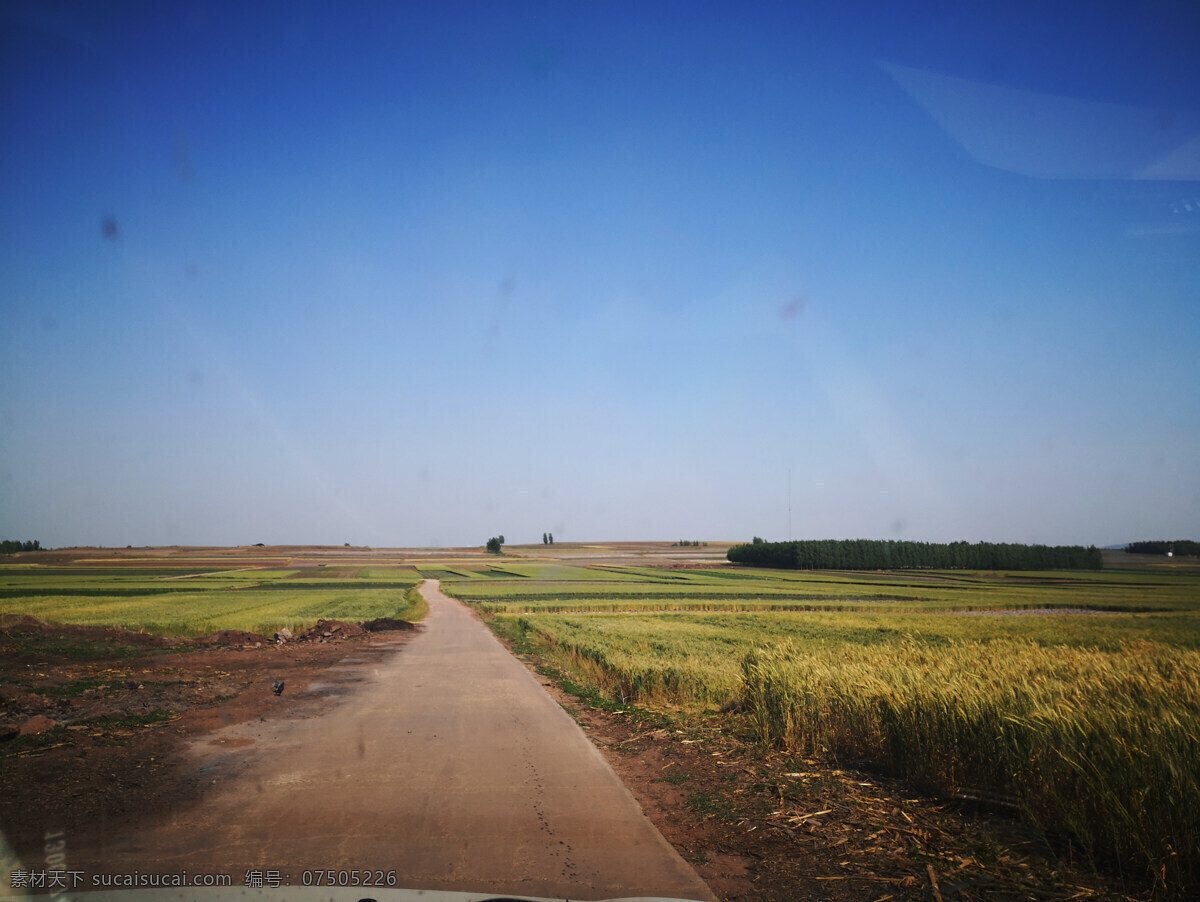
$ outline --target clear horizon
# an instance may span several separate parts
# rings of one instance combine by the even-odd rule
[[[262,543],[263,548],[319,548],[356,550],[369,552],[406,551],[458,551],[483,550],[486,543],[439,546],[405,545],[343,545],[282,542],[278,543]],[[239,548],[244,549],[258,547],[258,543],[235,545],[222,544],[205,545],[183,544],[161,545],[79,545],[47,546],[43,543],[39,551],[59,551],[75,549],[91,549],[111,551],[126,550],[155,550],[169,548],[194,549],[198,550]],[[556,541],[546,548],[570,545],[581,545],[672,544],[672,540],[651,539],[647,540],[627,539],[615,540],[580,539],[569,541]],[[747,544],[751,539],[700,539],[701,547],[725,545]],[[538,547],[544,544],[539,541],[530,542],[506,542],[504,547]],[[1101,550],[1120,550],[1127,542],[1106,546],[1094,546]],[[922,538],[895,541],[923,542]]]
[[[1200,14],[1189,4],[943,6],[735,4],[211,4],[192,8],[15,1],[0,7],[0,84],[5,102],[0,260],[0,538],[39,539],[45,547],[288,544],[471,548],[495,534],[528,545],[550,530],[560,542],[733,538],[857,538],[1109,545],[1151,537],[1200,537]]]

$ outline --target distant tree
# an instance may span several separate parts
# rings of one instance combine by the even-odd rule
[[[756,566],[801,569],[870,570],[922,568],[988,570],[1102,569],[1101,553],[1095,547],[1030,545],[960,542],[944,544],[905,541],[849,540],[816,540],[818,541],[763,542],[734,546],[727,553],[728,561]]]
[[[542,540],[544,545],[549,543],[548,542],[548,535],[544,531]]]
[[[552,533],[548,533],[549,540],[549,544],[554,544],[554,538]]]
[[[506,540],[504,536],[500,535],[498,538],[501,545],[503,545],[504,544]]]
[[[492,537],[487,540],[486,549],[489,553],[500,554],[503,542],[503,537]]]
[[[23,542],[19,540],[5,540],[0,543],[0,554],[8,554],[25,551],[34,551],[41,550],[40,540],[27,540]]]
[[[1147,554],[1158,554],[1165,555],[1170,552],[1176,555],[1200,555],[1200,543],[1189,540],[1153,540],[1134,542],[1130,543],[1125,550],[1130,553]]]
[[[1129,543],[1125,549],[1128,553],[1147,554],[1156,554],[1165,555],[1171,548],[1170,543],[1163,541],[1140,541]]]
[[[764,539],[758,536],[754,536],[752,540],[752,544],[758,545],[759,544],[764,544]]]

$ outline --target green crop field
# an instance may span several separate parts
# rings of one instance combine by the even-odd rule
[[[305,570],[271,570],[237,569],[223,570],[111,568],[54,568],[0,567],[0,613],[28,614],[47,621],[142,630],[165,636],[193,637],[207,635],[222,629],[240,629],[269,635],[284,626],[296,632],[323,618],[358,621],[380,617],[407,618],[411,607],[407,591],[421,582],[415,571],[310,568]]]
[[[979,574],[954,571],[844,573],[765,570],[668,570],[568,567],[553,565],[506,564],[504,569],[521,574],[520,579],[475,579],[449,574],[443,575],[443,590],[490,613],[615,611],[760,610],[978,610],[1080,607],[1110,611],[1189,611],[1195,605],[1199,581],[1195,575],[1103,572]]]
[[[444,590],[476,605],[498,631],[533,647],[551,664],[618,701],[728,718],[729,728],[797,754],[872,763],[929,789],[1005,805],[1051,836],[1068,837],[1101,867],[1155,883],[1169,895],[1186,896],[1200,888],[1200,574],[1125,571],[1021,573],[918,572],[670,571],[635,568],[572,568],[561,582],[550,567],[505,564],[524,578],[443,582]]]

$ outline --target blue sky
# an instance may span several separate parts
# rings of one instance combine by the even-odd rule
[[[567,3],[117,4],[9,2],[0,8],[1,191],[0,196],[0,533],[54,545],[313,543],[472,545],[501,532],[511,541],[567,540],[787,538],[791,536],[1097,543],[1200,535],[1200,19],[1191,4],[876,5]]]

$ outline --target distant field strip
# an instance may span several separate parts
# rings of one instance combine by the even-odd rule
[[[470,579],[473,577],[468,573],[455,571],[439,568],[431,568],[421,567],[419,571],[422,578],[430,579],[434,579],[442,581],[449,580],[461,580]]]
[[[322,618],[358,621],[380,617],[406,618],[411,609],[409,591],[421,581],[418,576],[388,571],[382,579],[357,578],[335,579],[323,570],[309,570],[323,575],[319,578],[289,579],[290,571],[248,571],[207,575],[204,579],[164,580],[160,571],[148,576],[129,568],[106,570],[73,571],[64,569],[51,574],[0,572],[0,612],[27,614],[50,621],[141,630],[168,636],[203,636],[226,628],[270,634],[284,627],[297,631]]]
[[[565,568],[571,579],[556,581],[545,574],[553,568],[532,568],[524,580],[462,579],[445,581],[443,591],[493,613],[665,610],[765,610],[780,609],[813,610],[870,607],[901,610],[916,604],[931,610],[992,610],[1008,608],[1086,608],[1111,611],[1186,611],[1196,604],[1196,579],[1191,577],[1096,574],[1078,578],[1073,574],[1030,574],[991,576],[927,573],[849,575],[832,573],[789,574],[779,579],[777,571],[670,571],[670,579],[650,579],[634,568],[619,573],[608,568],[604,582],[575,578],[589,573],[589,568]]]
[[[525,563],[518,561],[502,560],[493,565],[491,569],[507,571],[517,577],[561,583],[576,581],[585,582],[600,582],[642,580],[647,579],[633,568],[612,568],[575,566],[557,563]],[[475,575],[479,572],[463,568],[463,574]],[[670,571],[656,571],[660,575]]]

